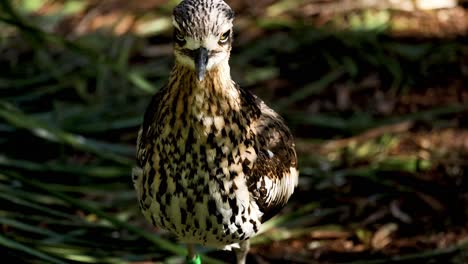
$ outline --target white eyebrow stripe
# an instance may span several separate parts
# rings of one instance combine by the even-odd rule
[[[229,30],[233,27],[233,24],[231,23],[225,23],[227,24],[223,24],[220,28],[220,30],[221,34],[222,34]]]

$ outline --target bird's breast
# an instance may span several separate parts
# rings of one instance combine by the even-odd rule
[[[148,193],[144,212],[148,219],[158,226],[171,230],[181,239],[186,241],[212,245],[216,241],[224,245],[247,239],[257,232],[260,226],[261,212],[249,193],[246,179],[257,157],[257,151],[255,145],[255,136],[250,123],[245,122],[240,112],[231,111],[229,115],[221,108],[211,106],[192,109],[184,115],[185,120],[178,116],[175,123],[168,122],[171,118],[167,117],[160,124],[153,145],[154,151],[144,171],[146,181],[142,182],[143,189],[147,189]],[[149,178],[155,179],[150,183]]]

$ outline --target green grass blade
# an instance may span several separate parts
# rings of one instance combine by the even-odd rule
[[[51,127],[37,119],[31,117],[18,111],[12,110],[7,103],[0,101],[0,117],[4,119],[13,126],[29,130],[34,134],[39,137],[50,141],[57,142],[70,146],[76,149],[92,153],[103,158],[111,160],[121,164],[129,165],[130,166],[134,164],[133,159],[125,157],[122,155],[131,156],[135,155],[132,147],[121,145],[108,143],[86,138],[82,136],[69,133],[56,128]]]
[[[131,175],[131,170],[129,166],[104,166],[88,165],[84,166],[71,164],[51,163],[38,163],[26,160],[12,159],[2,155],[0,155],[0,167],[4,166],[7,167],[25,170],[33,172],[50,172],[63,173],[77,175],[84,175],[88,177],[107,178],[116,178],[123,177]]]
[[[53,257],[27,246],[10,239],[0,234],[0,245],[22,252],[23,252],[36,257],[43,260],[47,261],[51,263],[62,264],[66,264],[66,262],[64,262],[54,257]]]
[[[31,225],[11,219],[0,217],[0,224],[2,224],[5,226],[10,226],[20,230],[26,231],[32,233],[48,236],[47,240],[48,239],[52,239],[56,241],[64,241],[87,242],[83,240],[79,240],[75,238],[54,232],[44,228]]]
[[[341,69],[333,71],[326,75],[318,81],[311,84],[305,86],[297,90],[293,93],[279,102],[277,109],[284,109],[291,105],[312,95],[318,94],[322,91],[332,83],[342,77],[345,72]]]
[[[39,204],[37,200],[33,202],[31,201],[26,200],[19,196],[18,191],[7,193],[8,189],[10,188],[5,188],[0,185],[0,199],[3,199],[18,205],[28,207],[35,210],[45,212],[55,217],[68,218],[70,218],[70,215],[64,213],[50,208]]]
[[[52,190],[46,186],[34,180],[29,179],[26,181],[21,175],[11,174],[12,177],[22,181],[26,184],[32,186],[48,193],[78,208],[80,208],[97,216],[107,221],[117,228],[125,229],[144,238],[153,243],[159,247],[172,253],[178,255],[183,256],[187,255],[187,250],[184,248],[174,244],[171,242],[153,235],[150,233],[133,225],[129,224],[114,217],[95,207],[89,205],[89,203],[81,201],[65,194]],[[202,258],[205,263],[211,264],[223,263],[207,256],[203,256]]]

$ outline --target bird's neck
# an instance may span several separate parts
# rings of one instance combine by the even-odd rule
[[[225,111],[236,110],[240,107],[239,91],[235,84],[232,80],[230,74],[230,68],[228,62],[222,62],[215,67],[206,72],[205,78],[201,81],[198,80],[196,74],[193,69],[188,68],[187,66],[176,63],[171,73],[169,84],[173,98],[178,104],[184,103],[189,104],[191,109],[209,110],[207,111],[213,110],[214,106],[221,106]],[[182,103],[179,99],[181,98],[186,98]]]

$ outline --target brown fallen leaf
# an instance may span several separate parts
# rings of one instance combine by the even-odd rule
[[[371,246],[375,249],[381,249],[385,247],[391,243],[392,239],[391,237],[394,232],[398,230],[398,225],[394,223],[389,223],[384,225],[377,230],[372,238],[371,242]]]

